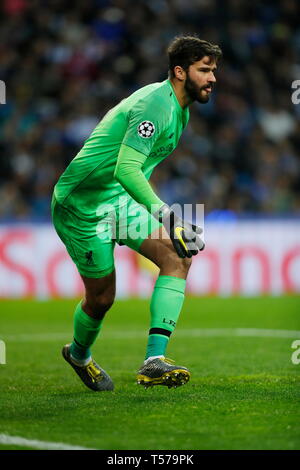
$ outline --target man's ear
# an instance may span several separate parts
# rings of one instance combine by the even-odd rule
[[[184,69],[180,66],[175,66],[174,69],[174,74],[177,79],[181,81],[184,81],[186,78],[186,73]]]

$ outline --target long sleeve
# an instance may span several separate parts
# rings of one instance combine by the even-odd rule
[[[114,176],[129,194],[129,195],[139,203],[145,206],[151,214],[151,206],[154,205],[156,210],[164,204],[155,193],[141,169],[147,157],[147,156],[122,143],[121,145],[114,174]]]

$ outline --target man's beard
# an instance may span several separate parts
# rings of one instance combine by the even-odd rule
[[[209,100],[209,95],[207,94],[206,96],[201,94],[201,91],[207,87],[207,85],[204,87],[199,87],[190,77],[188,72],[187,71],[187,76],[185,84],[185,90],[192,101],[197,101],[200,103],[207,103]]]

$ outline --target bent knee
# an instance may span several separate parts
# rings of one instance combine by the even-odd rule
[[[184,267],[188,270],[191,267],[192,263],[192,257],[188,258],[188,257],[181,259]]]
[[[173,268],[180,269],[185,272],[188,272],[192,263],[192,258],[180,258],[172,245],[168,250],[166,254],[162,258],[162,266],[160,267],[169,268]]]
[[[102,315],[105,313],[110,309],[114,302],[114,295],[112,294],[95,294],[93,295],[88,295],[86,296],[86,300],[90,309],[91,309],[94,315]]]
[[[105,311],[107,310],[113,305],[114,301],[114,296],[112,295],[105,295],[101,294],[101,295],[95,297],[94,301],[96,306],[97,310],[101,311]]]
[[[191,258],[185,257],[187,258],[180,258],[176,252],[175,253],[174,259],[176,259],[176,261],[174,261],[177,265],[181,267],[185,270],[187,271],[190,269],[192,262],[192,256]]]

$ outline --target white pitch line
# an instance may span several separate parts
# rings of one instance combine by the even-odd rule
[[[218,329],[207,329],[183,330],[183,335],[179,329],[177,333],[179,336],[194,337],[201,337],[209,336],[207,337],[220,336],[225,336],[248,337],[261,337],[284,338],[291,338],[300,337],[300,331],[296,330],[290,330],[268,329],[244,328],[234,328],[230,329],[222,328]]]
[[[5,445],[14,445],[23,447],[27,447],[44,450],[96,450],[92,449],[63,443],[58,443],[36,440],[32,440],[17,436],[12,436],[4,434],[0,434],[0,444]]]
[[[259,337],[282,338],[300,338],[300,330],[294,330],[268,329],[246,328],[215,328],[193,329],[179,329],[175,333],[176,336],[184,338],[193,337]],[[41,342],[65,340],[72,340],[72,331],[64,333],[45,333],[33,334],[1,335],[1,339],[7,342]],[[117,331],[111,330],[102,331],[105,339],[116,339],[120,340],[125,339],[130,339],[145,338],[146,331]]]

